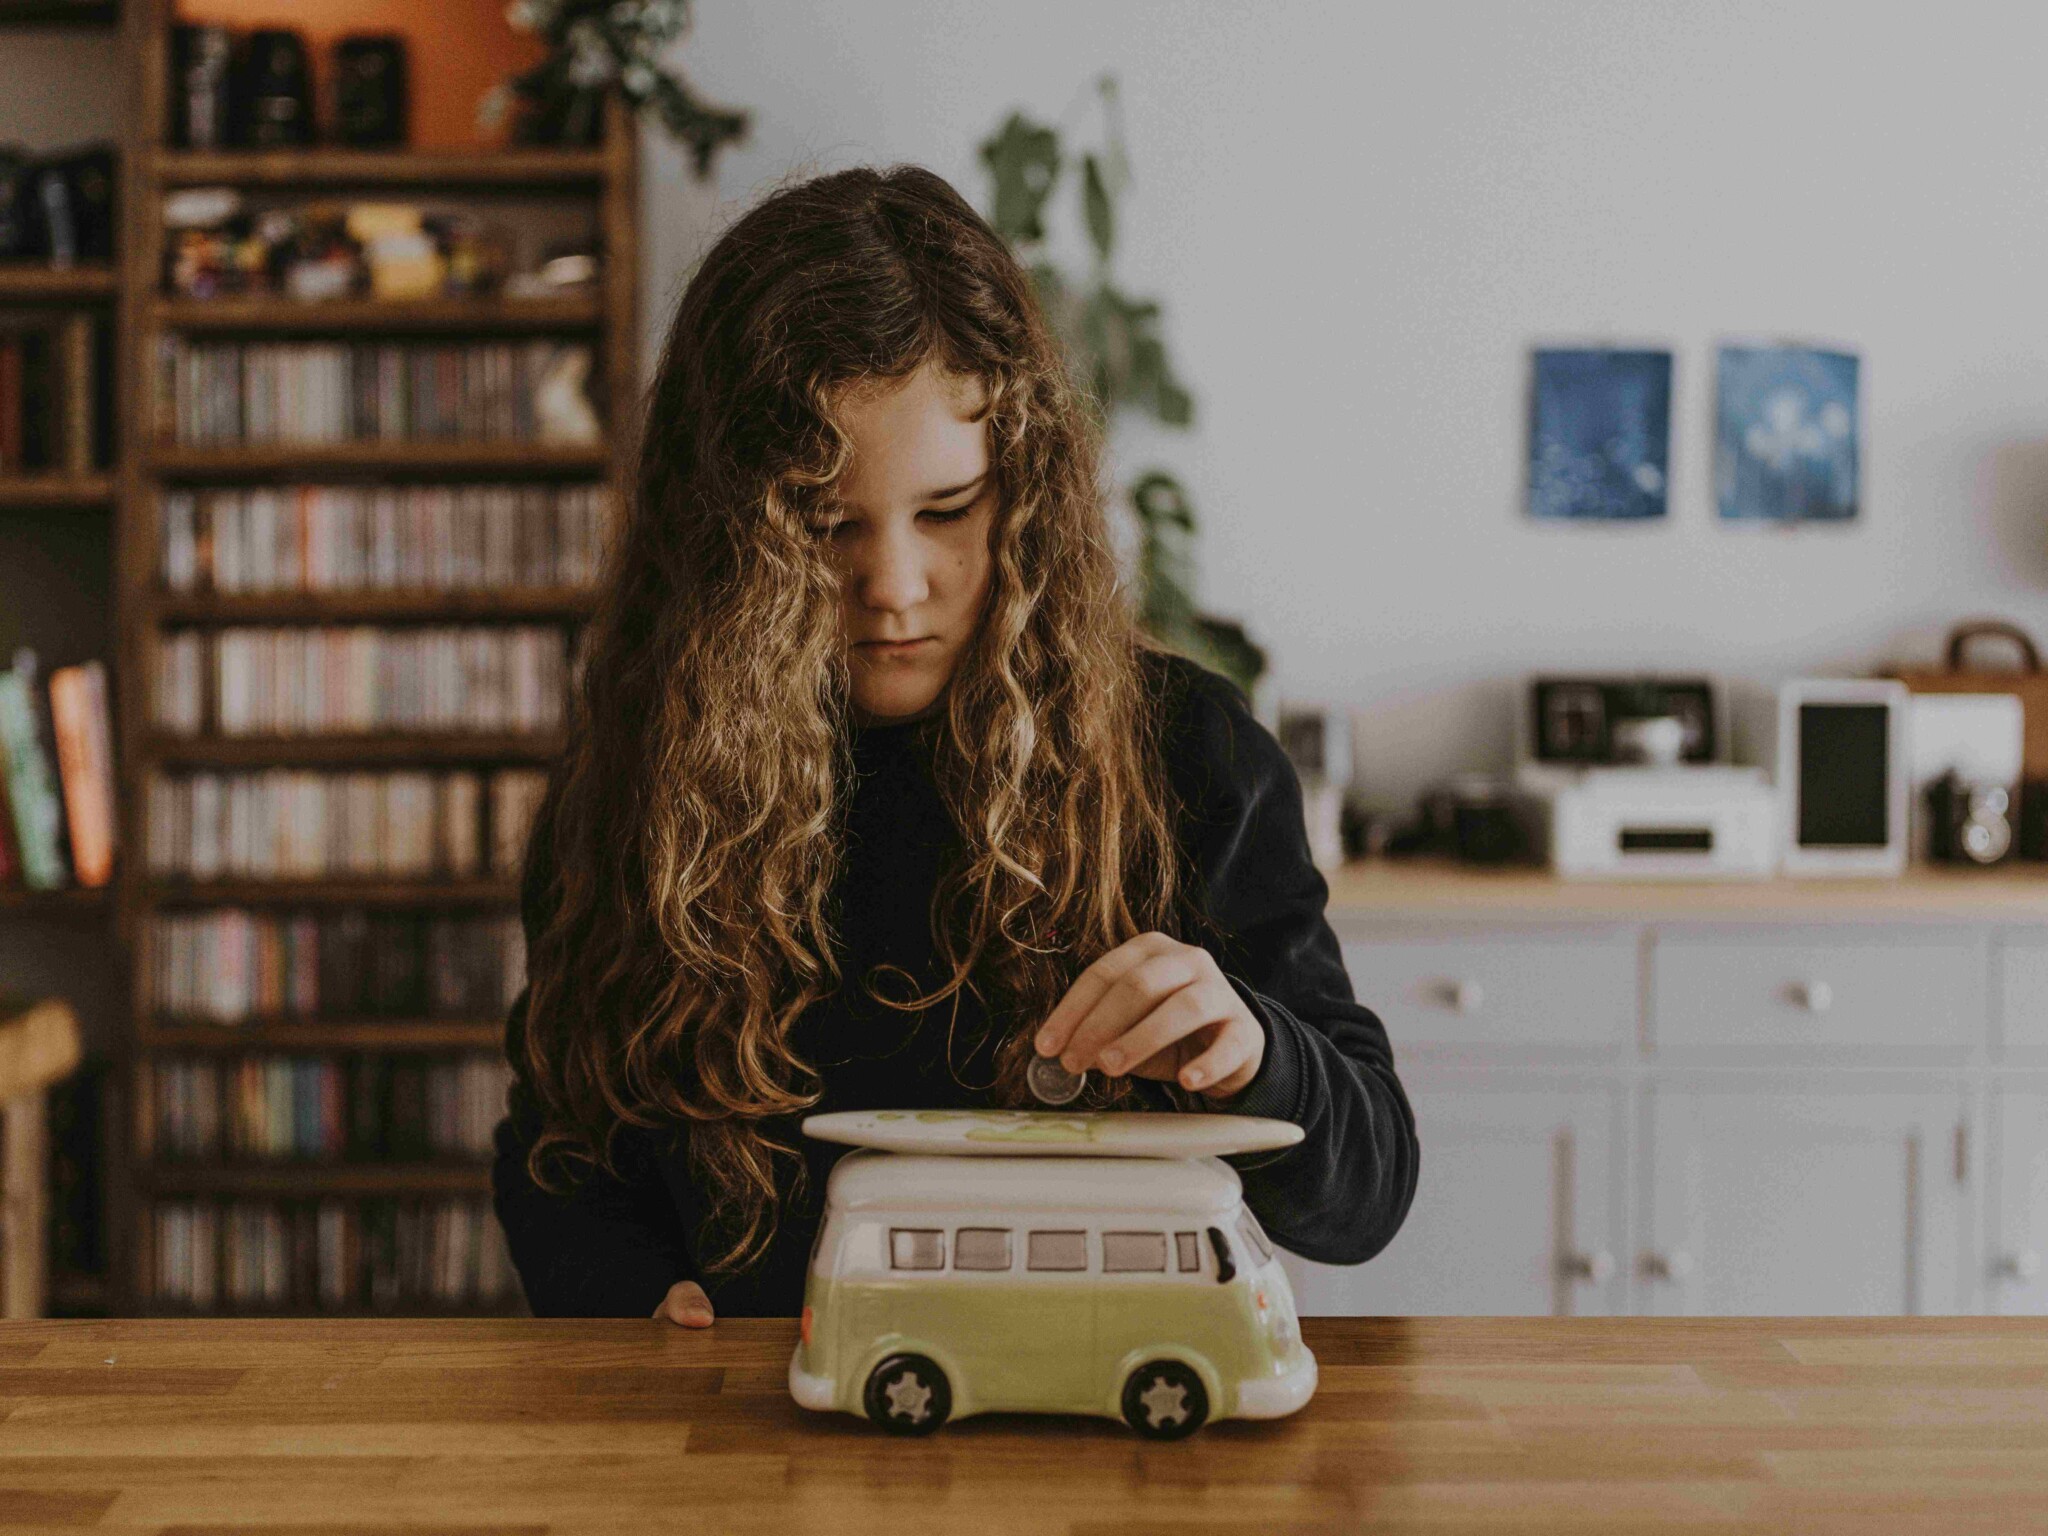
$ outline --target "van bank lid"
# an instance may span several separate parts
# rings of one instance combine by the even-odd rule
[[[1064,1112],[989,1110],[865,1110],[809,1116],[802,1123],[802,1131],[813,1138],[881,1151],[962,1156],[1142,1157],[1176,1159],[1266,1151],[1295,1145],[1304,1138],[1300,1126],[1276,1119],[1222,1114],[1118,1111]]]

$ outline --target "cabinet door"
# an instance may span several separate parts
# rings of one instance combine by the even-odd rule
[[[1624,1284],[1619,1269],[1621,1092],[1611,1085],[1561,1087],[1493,1079],[1410,1083],[1421,1151],[1417,1194],[1402,1228],[1384,1252],[1367,1264],[1340,1268],[1282,1255],[1303,1315],[1539,1315],[1604,1314],[1617,1309]]]
[[[1964,1260],[1967,1218],[1961,1138],[1965,1115],[1963,1091],[1887,1092],[1834,1084],[1794,1093],[1765,1080],[1692,1088],[1657,1087],[1645,1096],[1639,1254],[1634,1269],[1638,1310],[1663,1315],[1889,1315],[1957,1312],[1966,1304]]]
[[[2048,1315],[2048,1274],[2044,1274],[2044,1244],[2048,1244],[2048,1089],[2005,1087],[1993,1092],[1986,1235],[1981,1273],[1986,1311],[2009,1315]]]

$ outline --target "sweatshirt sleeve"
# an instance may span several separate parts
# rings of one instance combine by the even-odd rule
[[[528,995],[523,988],[507,1016],[506,1051],[513,1070],[506,1117],[494,1128],[493,1203],[534,1316],[650,1317],[676,1280],[695,1277],[677,1208],[648,1160],[642,1139],[629,1129],[619,1137],[619,1178],[578,1163],[571,1172],[578,1177],[558,1193],[539,1186],[528,1173],[526,1158],[541,1129],[540,1114],[525,1071],[523,1045]],[[541,897],[548,884],[543,827],[535,827],[522,893],[522,915],[529,943],[537,929]]]
[[[1243,1180],[1247,1202],[1276,1242],[1308,1259],[1345,1265],[1366,1261],[1386,1246],[1403,1222],[1414,1194],[1420,1157],[1412,1111],[1397,1076],[1386,1030],[1375,1013],[1357,1001],[1325,911],[1329,886],[1309,855],[1300,785],[1290,761],[1232,683],[1178,660],[1189,681],[1166,749],[1188,823],[1200,898],[1212,930],[1202,938],[1266,1032],[1265,1055],[1253,1080],[1221,1109],[1291,1121],[1304,1129],[1304,1141],[1285,1151],[1230,1159]]]

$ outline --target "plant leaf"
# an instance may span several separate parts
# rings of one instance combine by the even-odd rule
[[[1062,166],[1057,132],[1013,111],[1000,130],[980,145],[978,154],[990,173],[993,185],[991,222],[999,235],[1013,244],[1040,242],[1045,236],[1042,214]]]
[[[1102,167],[1094,153],[1084,155],[1084,208],[1089,234],[1099,261],[1106,267],[1110,259],[1114,241],[1114,209],[1111,195],[1106,187]]]

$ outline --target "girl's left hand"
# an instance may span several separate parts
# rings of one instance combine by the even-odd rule
[[[1077,978],[1038,1032],[1033,1045],[1041,1056],[1057,1055],[1068,1071],[1099,1070],[1111,1077],[1131,1073],[1201,1091],[1212,1100],[1230,1099],[1253,1079],[1264,1057],[1265,1030],[1206,950],[1153,931],[1130,939],[1098,959]]]

